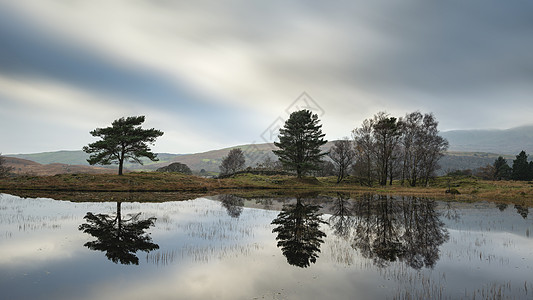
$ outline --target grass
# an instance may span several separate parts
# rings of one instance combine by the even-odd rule
[[[65,174],[50,176],[20,176],[0,179],[0,191],[39,192],[165,192],[200,193],[226,192],[231,190],[281,192],[290,191],[294,193],[317,192],[330,192],[341,191],[353,193],[369,193],[393,195],[405,195],[427,197],[444,200],[477,201],[481,200],[518,203],[533,207],[533,182],[503,181],[487,181],[468,176],[458,177],[438,177],[427,186],[419,186],[415,187],[403,186],[396,180],[393,185],[366,187],[359,185],[353,176],[336,185],[336,177],[310,177],[298,178],[286,175],[259,175],[246,173],[223,179],[214,179],[176,173],[140,172],[132,172],[122,176],[107,174]],[[458,190],[460,194],[456,195],[445,194],[449,184],[451,188]]]

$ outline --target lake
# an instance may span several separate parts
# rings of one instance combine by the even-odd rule
[[[355,299],[533,299],[533,219],[527,207],[486,202],[470,203],[442,202],[411,197],[389,197],[370,195],[352,196],[340,193],[327,195],[303,195],[296,197],[266,197],[246,199],[231,195],[207,196],[189,200],[141,203],[119,194],[104,202],[76,202],[46,198],[24,198],[0,193],[0,299]],[[165,200],[172,199],[173,194],[165,194]]]

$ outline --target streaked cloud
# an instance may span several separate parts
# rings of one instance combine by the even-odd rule
[[[479,128],[505,128],[530,123],[533,74],[533,4],[527,1],[450,1],[435,3],[414,0],[395,3],[387,1],[346,1],[327,3],[318,1],[274,2],[263,3],[246,1],[196,1],[191,3],[179,1],[28,1],[0,2],[0,66],[0,100],[4,108],[1,133],[11,142],[1,152],[30,152],[59,149],[80,149],[90,138],[87,132],[98,126],[104,126],[122,115],[146,114],[149,122],[167,132],[154,149],[160,151],[180,153],[201,151],[260,140],[260,135],[303,91],[307,91],[326,110],[323,119],[324,129],[330,139],[345,136],[364,119],[383,109],[398,116],[415,110],[434,111],[443,129]],[[54,149],[36,142],[32,146],[17,141],[21,136],[58,137],[49,134],[47,127],[63,125],[65,135],[77,137],[53,142]],[[38,119],[39,128],[28,128],[24,120],[35,117],[36,107],[43,107]]]

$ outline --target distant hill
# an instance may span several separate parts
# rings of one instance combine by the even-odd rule
[[[81,150],[77,151],[69,151],[64,150],[60,151],[26,154],[9,154],[6,156],[28,160],[42,164],[49,164],[56,163],[72,165],[90,166],[87,161],[90,155]],[[176,157],[181,155],[178,154],[158,153],[159,163],[167,163],[172,161]],[[134,168],[134,169],[138,168],[139,164],[125,163],[125,168],[128,169]],[[144,166],[149,166],[155,163],[147,159],[143,159]],[[116,169],[117,167],[113,165],[109,166],[99,166],[103,168],[107,168]]]
[[[442,132],[441,135],[449,140],[450,146],[449,151],[440,161],[441,168],[439,172],[441,174],[449,170],[475,169],[492,163],[502,153],[510,165],[515,157],[521,150],[525,150],[529,154],[533,154],[533,126],[524,126],[505,130],[461,130]],[[254,166],[269,157],[275,161],[276,157],[271,151],[276,148],[271,142],[262,144],[250,144],[191,154],[180,154],[158,153],[159,161],[155,162],[144,160],[144,165],[125,163],[126,170],[155,170],[175,162],[185,163],[192,171],[199,171],[203,169],[208,172],[219,172],[219,166],[223,158],[234,148],[241,148],[245,155],[247,166]],[[28,154],[7,155],[11,157],[29,160],[45,165],[55,163],[69,165],[88,166],[87,159],[89,155],[81,151],[63,151]],[[116,164],[109,166],[102,166],[103,169],[117,170]],[[322,149],[328,150],[334,143],[329,141]]]
[[[449,151],[476,152],[498,153],[516,155],[524,149],[528,154],[533,152],[533,125],[530,125],[503,130],[458,130],[442,132],[440,134],[449,141],[450,145]]]
[[[87,166],[77,165],[64,164],[60,163],[42,164],[33,161],[11,157],[5,156],[5,162],[6,166],[13,167],[13,173],[17,174],[34,175],[47,175],[66,174],[83,173],[94,174],[115,173],[116,171],[109,169],[104,168]]]

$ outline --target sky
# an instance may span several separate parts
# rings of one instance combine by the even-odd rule
[[[347,136],[366,119],[383,110],[398,117],[417,110],[436,115],[441,131],[463,129],[504,129],[533,123],[533,1],[470,0],[431,1],[423,0],[389,1],[275,1],[67,0],[0,1],[0,153],[9,154],[79,149],[96,140],[88,133],[95,128],[109,126],[113,120],[127,116],[146,115],[145,127],[165,131],[152,148],[155,152],[194,153],[244,144],[272,142],[277,130],[295,109],[309,108],[319,115],[327,139],[332,140]]]

